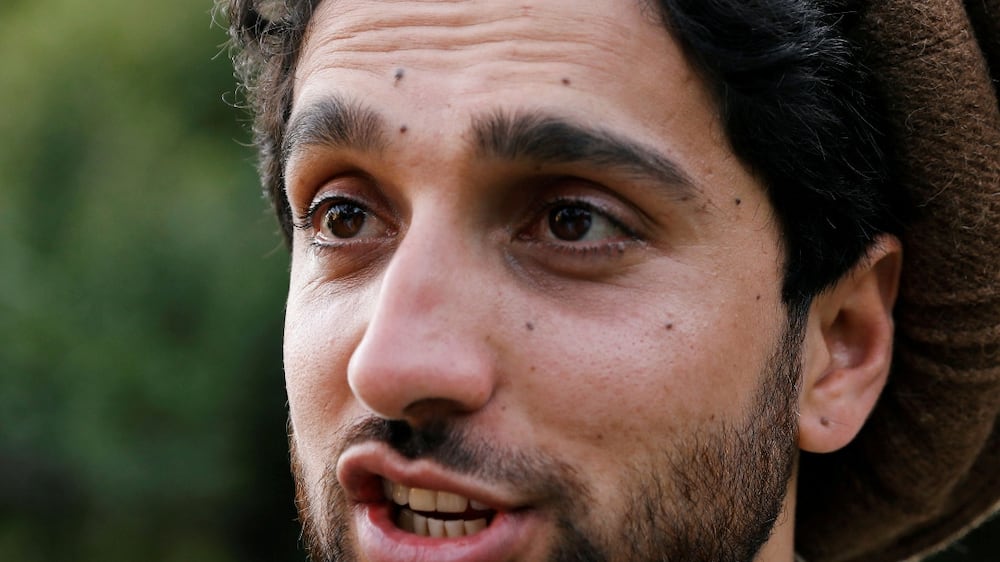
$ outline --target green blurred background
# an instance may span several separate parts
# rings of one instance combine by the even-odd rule
[[[245,113],[232,108],[235,88],[222,29],[212,25],[210,0],[177,0],[161,2],[58,0],[0,0],[0,355],[0,561],[186,561],[301,560],[285,443],[285,400],[280,360],[281,323],[288,259],[265,201],[259,195]],[[934,560],[943,562],[999,560],[996,523]]]
[[[60,0],[43,2],[0,0],[0,403],[0,560],[188,561],[299,560],[285,438],[285,396],[280,360],[281,325],[288,261],[254,174],[244,113],[232,108],[234,83],[221,28],[212,26],[210,0],[174,0],[161,2]]]

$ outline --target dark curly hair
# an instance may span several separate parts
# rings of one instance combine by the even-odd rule
[[[637,0],[648,3],[683,46],[694,67],[700,71],[713,91],[729,141],[736,155],[762,180],[779,222],[786,256],[782,294],[785,304],[799,311],[852,267],[881,233],[899,234],[906,202],[892,182],[881,111],[864,65],[862,50],[849,39],[856,13],[848,0]],[[293,76],[306,27],[319,0],[218,0],[229,19],[236,73],[254,118],[254,140],[260,152],[260,176],[288,241],[292,230],[292,218],[283,190],[282,143],[291,108]]]

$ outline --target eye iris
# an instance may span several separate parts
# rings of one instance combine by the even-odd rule
[[[325,219],[326,227],[333,236],[340,238],[350,238],[356,236],[361,230],[366,219],[366,212],[358,206],[346,203],[334,204],[327,212]]]
[[[589,231],[592,225],[593,216],[590,210],[585,208],[577,207],[559,207],[551,211],[549,215],[549,226],[553,234],[559,239],[569,241],[576,241],[582,239]]]

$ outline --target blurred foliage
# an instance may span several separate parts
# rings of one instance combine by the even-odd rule
[[[285,438],[285,401],[280,359],[281,319],[288,261],[254,174],[244,114],[222,100],[235,98],[231,67],[223,47],[224,31],[211,25],[211,3],[204,0],[157,2],[59,0],[36,2],[3,0],[0,11],[0,243],[0,560],[299,560]]]
[[[0,9],[0,291],[0,559],[22,562],[61,560],[174,561],[300,560],[285,441],[285,400],[280,361],[281,318],[288,263],[272,217],[259,193],[246,133],[246,115],[232,107],[234,86],[221,28],[212,26],[209,0],[159,2],[58,0],[4,0]],[[980,561],[994,535],[979,532],[938,561]]]

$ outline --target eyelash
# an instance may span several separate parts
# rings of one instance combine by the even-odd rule
[[[308,208],[293,221],[294,228],[301,230],[309,230],[313,228],[316,215],[319,210],[328,203],[345,202],[351,202],[346,197],[328,195],[313,201]]]
[[[525,234],[517,235],[522,241],[535,245],[542,245],[556,252],[583,257],[599,256],[612,257],[623,254],[629,246],[642,242],[642,238],[637,231],[627,225],[612,212],[603,206],[575,197],[561,196],[545,200],[531,216],[532,217],[526,227],[521,229],[521,233],[548,219],[549,213],[554,209],[564,206],[571,206],[585,209],[605,219],[616,229],[621,232],[625,239],[610,242],[604,241],[595,243],[583,244],[575,243],[571,241],[559,242],[532,240]]]
[[[347,239],[334,243],[321,241],[317,235],[318,229],[315,228],[315,223],[319,214],[335,204],[347,204],[354,205],[364,210],[373,217],[378,217],[370,209],[370,207],[349,197],[330,194],[314,200],[306,210],[293,221],[293,227],[310,233],[309,246],[316,251],[325,251],[362,244],[368,241]]]
[[[580,198],[560,196],[545,200],[530,214],[530,218],[515,236],[520,241],[529,245],[543,247],[548,251],[580,258],[602,257],[611,258],[624,254],[630,246],[644,242],[637,231],[628,226],[612,212],[603,206]],[[540,239],[526,231],[538,228],[548,228],[546,222],[551,211],[562,206],[586,209],[605,220],[615,229],[622,233],[623,239],[590,243],[560,242]],[[319,213],[333,205],[344,203],[358,206],[378,218],[370,211],[370,207],[351,198],[340,195],[327,195],[312,202],[308,208],[293,221],[293,227],[300,230],[312,232]],[[363,242],[346,240],[333,244],[322,241],[313,232],[309,241],[309,246],[318,251],[327,251],[334,248],[355,245]]]

